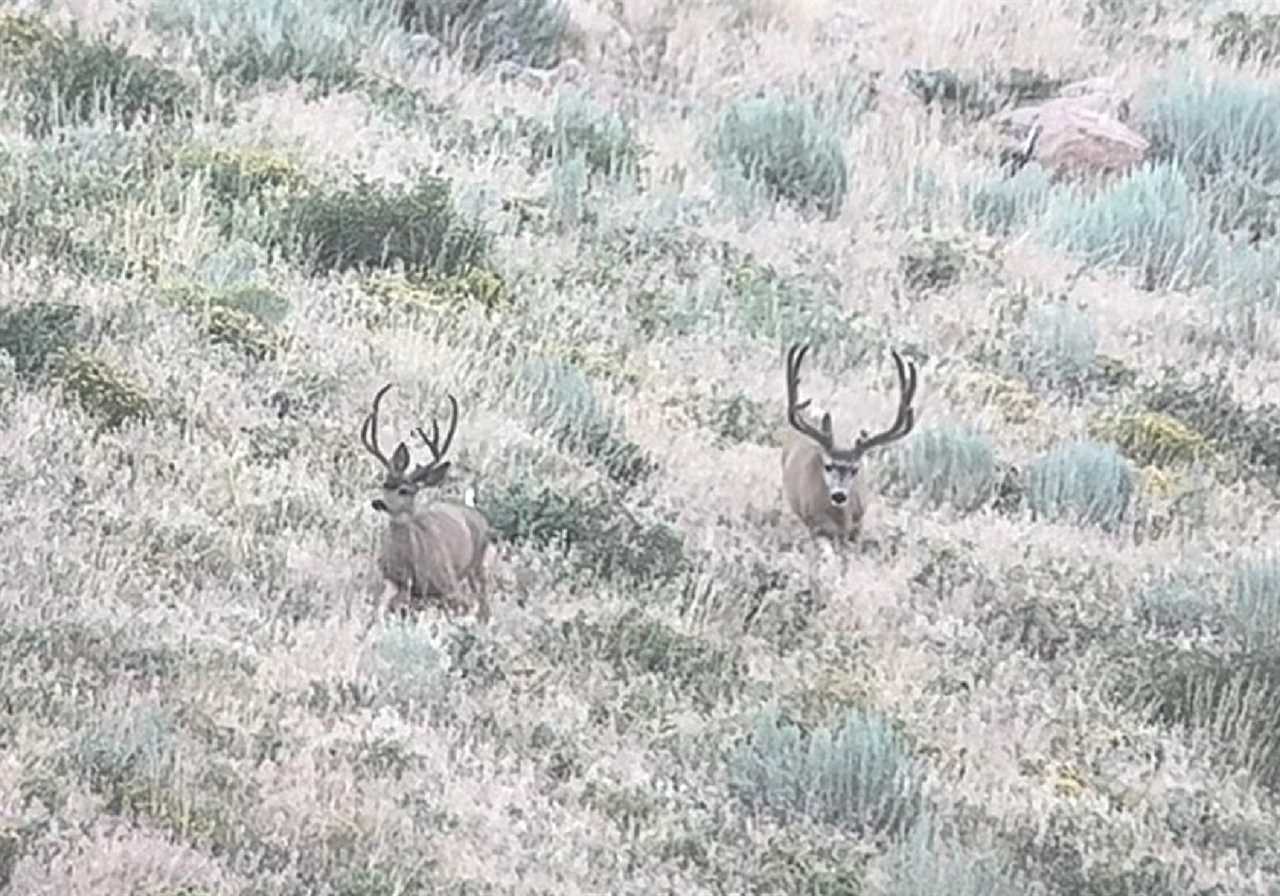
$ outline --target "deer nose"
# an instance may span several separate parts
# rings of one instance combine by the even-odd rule
[[[841,491],[831,493],[831,499],[834,504],[839,505],[843,505],[847,499],[846,492]]]

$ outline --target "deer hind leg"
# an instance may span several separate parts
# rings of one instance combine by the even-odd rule
[[[490,606],[488,600],[488,581],[485,560],[487,549],[487,544],[477,558],[468,572],[467,576],[471,589],[475,595],[477,619],[480,623],[487,623],[490,619]]]

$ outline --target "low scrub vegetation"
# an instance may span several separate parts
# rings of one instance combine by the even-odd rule
[[[887,19],[819,3],[453,0],[47,2],[0,13],[0,794],[0,892],[168,896],[715,892],[833,896],[1163,896],[1280,892],[1280,577],[1274,508],[1280,491],[1280,216],[1274,15],[1118,0],[980,10],[981,29],[938,29],[936,10],[906,6]],[[893,351],[919,373],[905,436],[866,448],[853,479],[862,524],[848,540],[809,530],[783,491],[782,444],[791,437],[785,357],[794,343],[810,345],[794,412],[845,447],[886,431],[900,410]],[[415,525],[393,511],[415,482],[415,505],[469,504],[491,527],[479,576],[491,616],[428,592],[395,607],[377,556]],[[1041,163],[1065,135],[1048,132],[1016,172],[1000,116],[1064,94],[1082,95],[1100,132],[1129,126],[1151,144],[1142,162],[1111,172],[1065,171]],[[385,463],[360,444],[372,395],[391,383],[377,426]],[[484,540],[469,509],[472,526],[438,573],[462,573]],[[820,504],[829,470],[817,455],[809,472]]]

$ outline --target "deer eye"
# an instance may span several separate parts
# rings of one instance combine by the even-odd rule
[[[403,496],[407,496],[413,494],[414,492],[413,488],[406,484],[401,484],[397,490],[398,494]]]
[[[831,463],[825,463],[824,468],[825,472],[830,473],[835,472],[835,465]]]

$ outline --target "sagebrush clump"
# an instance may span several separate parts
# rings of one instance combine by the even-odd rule
[[[833,128],[819,119],[813,110],[802,101],[781,97],[764,97],[735,101],[722,112],[709,147],[712,161],[729,181],[742,181],[760,188],[768,199],[789,201],[800,207],[819,210],[828,217],[835,217],[841,210],[848,187],[849,171],[841,141]]]
[[[1039,517],[1101,527],[1108,530],[1116,529],[1124,518],[1136,491],[1135,474],[1130,464],[1113,446],[1089,440],[1076,440],[1056,445],[1032,464],[1028,477],[1027,500],[1033,512]]]
[[[737,796],[754,810],[778,815],[785,820],[815,820],[844,827],[859,834],[902,833],[913,825],[922,807],[923,770],[887,720],[873,713],[853,709],[837,724],[808,732],[771,710],[759,714],[745,741],[732,752],[729,761],[730,783]]]

